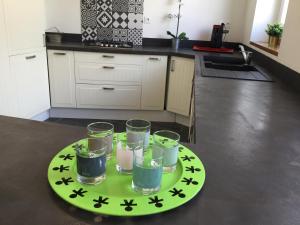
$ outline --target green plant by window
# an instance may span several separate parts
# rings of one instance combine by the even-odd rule
[[[280,23],[276,23],[274,24],[270,24],[266,25],[268,26],[266,30],[266,33],[270,36],[278,37],[281,38],[283,33],[283,27]]]

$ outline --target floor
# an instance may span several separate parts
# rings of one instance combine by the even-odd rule
[[[108,122],[113,124],[115,128],[115,132],[121,132],[125,131],[126,127],[126,125],[125,127],[126,121],[118,120],[103,120],[83,119],[76,119],[56,118],[51,118],[46,121],[49,122],[57,123],[76,126],[82,127],[86,127],[89,124],[97,121],[100,122]],[[188,127],[176,123],[170,122],[151,122],[151,133],[161,130],[170,130],[178,133],[181,137],[181,142],[188,142],[188,134],[189,130]]]

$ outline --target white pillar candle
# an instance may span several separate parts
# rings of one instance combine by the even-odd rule
[[[124,170],[132,170],[133,168],[133,151],[130,150],[128,146],[125,148],[123,148],[122,144],[120,141],[117,145],[117,164]]]

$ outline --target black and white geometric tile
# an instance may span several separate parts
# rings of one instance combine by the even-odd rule
[[[128,42],[128,34],[129,30],[127,29],[118,29],[114,28],[113,31],[113,41],[120,42]]]
[[[112,1],[110,0],[97,0],[97,21],[98,27],[108,28],[111,27],[113,21],[112,16]]]
[[[134,45],[138,46],[142,45],[143,30],[141,29],[129,29],[128,32],[128,40],[129,42],[133,42]]]
[[[110,40],[126,42],[129,41],[134,43],[134,45],[142,45],[143,23],[143,8],[144,0],[81,0],[81,4],[82,38],[83,41],[92,40],[105,40],[112,41]]]
[[[96,0],[82,0],[81,3],[81,9],[94,10],[96,10]]]
[[[143,14],[141,14],[129,13],[128,16],[128,20],[129,20],[128,24],[128,28],[131,29],[143,29]]]
[[[112,0],[97,0],[97,11],[105,11],[109,13],[112,13]]]
[[[82,9],[81,12],[81,20],[82,26],[89,27],[87,26],[92,27],[98,26],[97,25],[97,11],[95,10]]]
[[[143,7],[144,1],[142,0],[129,0],[129,7],[128,12],[131,13],[143,14]]]
[[[112,8],[114,12],[123,12],[128,13],[129,5],[129,0],[113,0],[113,8]]]
[[[97,40],[97,27],[95,26],[96,27],[86,26],[82,26],[82,40],[85,41],[92,41]]]
[[[105,41],[111,41],[113,38],[113,28],[98,27],[97,30],[98,40]]]
[[[128,28],[128,24],[129,22],[128,18],[128,14],[123,12],[114,12],[113,15],[113,28],[125,29]]]

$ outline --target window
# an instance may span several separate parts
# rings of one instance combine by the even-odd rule
[[[279,14],[279,22],[282,24],[284,24],[286,19],[288,9],[289,1],[290,0],[282,0],[281,6]]]

